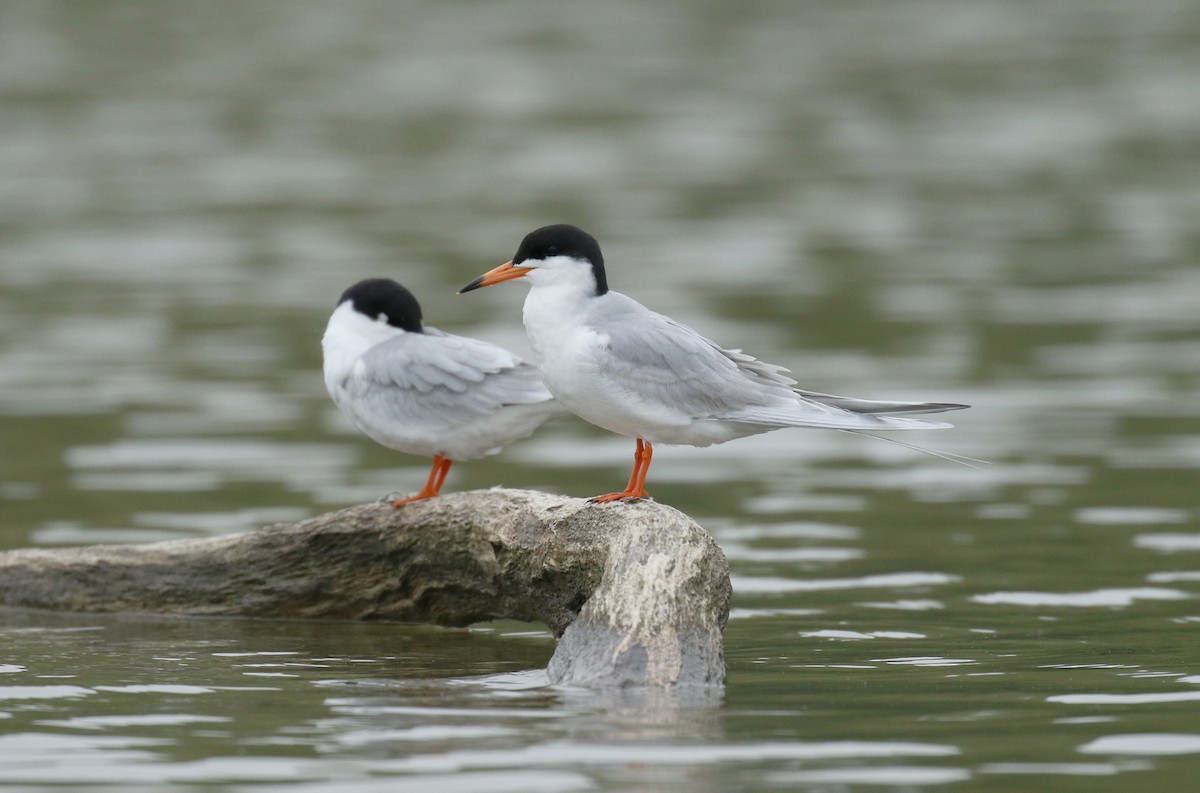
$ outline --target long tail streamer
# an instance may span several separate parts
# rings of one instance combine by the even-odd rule
[[[895,444],[908,449],[927,454],[951,462],[957,463],[973,469],[981,470],[983,466],[992,465],[989,461],[958,454],[931,449],[907,442],[898,440],[892,437],[873,434],[862,430],[845,429],[844,432],[860,435]]]

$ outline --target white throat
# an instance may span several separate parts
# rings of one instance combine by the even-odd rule
[[[529,262],[524,264],[533,268],[524,276],[533,288],[559,286],[577,291],[588,296],[594,296],[596,292],[595,276],[590,262],[566,256],[553,256],[535,263]]]
[[[370,349],[380,343],[405,332],[401,329],[388,324],[384,319],[374,320],[355,310],[351,301],[346,300],[332,313],[322,340],[325,379],[327,385],[341,382],[349,375],[358,359]]]
[[[563,256],[555,256],[540,262],[525,275],[531,288],[523,307],[523,320],[533,346],[540,356],[539,346],[544,347],[558,333],[565,331],[582,321],[592,300],[596,298],[596,283],[590,263]]]

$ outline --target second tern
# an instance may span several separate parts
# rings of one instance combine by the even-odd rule
[[[395,507],[438,494],[453,461],[479,458],[534,432],[543,422],[564,412],[544,385],[536,368],[507,350],[479,340],[449,334],[423,324],[420,305],[409,291],[391,279],[374,278],[359,282],[342,293],[322,339],[325,385],[332,399],[357,428],[382,445],[407,453],[434,457],[427,484],[418,494],[392,502]]]

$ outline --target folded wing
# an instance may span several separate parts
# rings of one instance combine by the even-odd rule
[[[932,413],[967,407],[950,403],[923,403],[865,400],[797,389],[784,367],[763,362],[739,350],[727,350],[676,321],[649,310],[631,300],[610,292],[614,299],[595,329],[607,337],[609,354],[598,361],[602,372],[628,392],[629,398],[663,406],[695,419],[711,419],[777,426],[798,426],[863,430],[933,429],[952,426],[945,422],[893,416],[887,414]]]
[[[357,363],[345,388],[360,399],[363,408],[395,422],[419,424],[428,427],[451,427],[476,420],[509,405],[528,405],[551,402],[553,398],[544,385],[536,368],[505,349],[478,340],[446,334],[427,327],[424,333],[399,335],[370,349]]]

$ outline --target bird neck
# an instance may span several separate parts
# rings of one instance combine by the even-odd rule
[[[532,345],[536,352],[563,339],[575,327],[584,324],[594,301],[602,298],[581,290],[576,283],[558,281],[532,285],[523,307],[523,321]]]
[[[374,346],[404,332],[384,322],[372,320],[355,310],[346,302],[334,312],[330,319],[322,339],[325,378],[327,382],[340,382],[348,376],[357,361]]]

